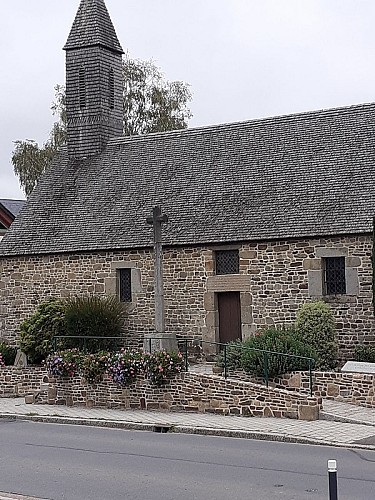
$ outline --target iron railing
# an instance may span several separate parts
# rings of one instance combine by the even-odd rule
[[[309,380],[309,388],[310,396],[313,396],[313,370],[315,363],[314,358],[268,350],[260,349],[239,345],[235,347],[245,351],[260,352],[263,356],[263,379],[267,388],[269,385],[269,362],[270,356],[280,356],[286,358],[291,358],[301,360],[305,360],[308,366]],[[234,347],[229,344],[182,338],[178,339],[178,343],[183,343],[184,347],[182,351],[185,358],[185,366],[187,366],[188,360],[188,356],[189,342],[190,346],[205,345],[203,344],[216,346],[216,354],[222,353],[224,378],[228,378],[229,367],[228,366],[228,350]]]
[[[189,371],[189,349],[199,347],[203,350],[203,345],[208,345],[215,346],[216,355],[221,354],[223,361],[223,365],[224,378],[227,379],[229,370],[228,363],[228,350],[234,347],[229,344],[217,342],[212,342],[182,337],[177,337],[177,345],[184,358],[184,367],[185,371]],[[253,351],[262,353],[263,359],[263,379],[267,388],[269,385],[269,362],[270,356],[281,356],[287,358],[292,358],[301,360],[305,360],[308,364],[309,380],[309,386],[310,396],[313,396],[313,370],[315,363],[314,358],[268,350],[265,350],[239,345],[234,348],[248,351]],[[86,350],[88,342],[94,340],[121,341],[115,344],[116,349],[121,345],[126,348],[124,336],[105,337],[107,336],[55,336],[52,340],[52,344],[55,351],[59,348],[59,340],[75,339],[79,340],[83,349]],[[152,352],[153,342],[166,339],[166,337],[161,337],[153,336],[146,339],[148,344],[149,351]]]

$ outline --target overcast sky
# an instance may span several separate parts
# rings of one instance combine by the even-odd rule
[[[191,107],[194,117],[190,122],[190,127],[236,121],[374,101],[375,90],[375,0],[105,0],[123,49],[133,58],[153,59],[169,80],[182,80],[190,83],[193,96]],[[0,66],[0,198],[24,198],[10,162],[14,141],[18,139],[34,139],[41,144],[47,139],[53,120],[50,110],[54,85],[64,83],[65,54],[62,50],[78,7],[80,0],[1,0]]]

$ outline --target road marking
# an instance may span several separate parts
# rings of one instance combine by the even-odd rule
[[[37,497],[26,496],[8,493],[4,492],[0,492],[0,500],[47,500],[49,499],[44,499]]]

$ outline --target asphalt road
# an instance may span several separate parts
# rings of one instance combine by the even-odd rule
[[[339,478],[339,500],[373,500],[375,496],[375,452],[260,441],[178,434],[160,434],[145,432],[16,421],[0,420],[0,492],[8,492],[56,500],[118,500],[122,499],[143,500],[212,500],[251,500],[315,500],[328,499],[327,473],[327,459],[338,460]]]

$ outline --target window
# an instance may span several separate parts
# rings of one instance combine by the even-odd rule
[[[84,68],[80,68],[79,73],[79,105],[81,110],[86,107],[86,83],[85,70]]]
[[[216,275],[233,274],[239,274],[239,250],[218,250],[215,253]]]
[[[119,298],[121,302],[132,302],[132,293],[131,272],[131,268],[124,268],[122,269],[118,269],[118,292]]]
[[[345,264],[345,257],[325,257],[323,260],[324,265],[323,280],[324,280],[323,285],[324,295],[331,295],[346,294],[346,287]]]

